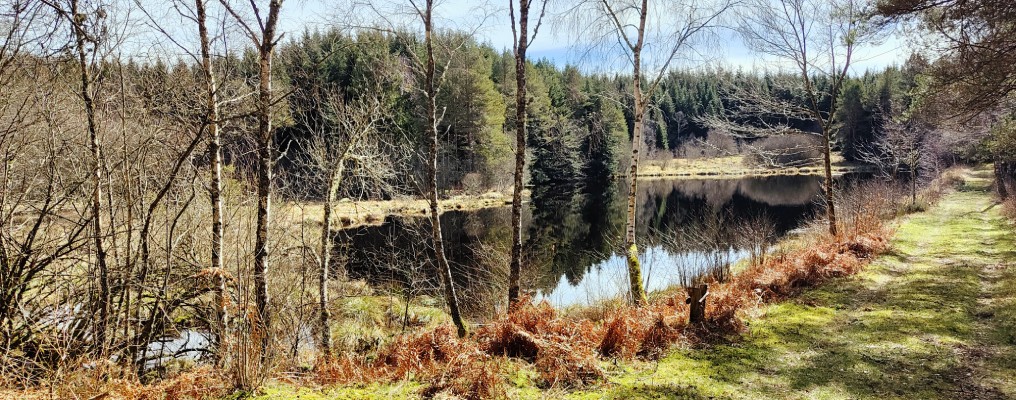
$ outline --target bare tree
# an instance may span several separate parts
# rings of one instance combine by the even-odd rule
[[[324,117],[323,123],[312,126],[313,135],[308,145],[312,170],[323,175],[324,197],[320,245],[318,250],[319,264],[319,309],[318,313],[321,332],[320,349],[325,357],[331,356],[331,344],[328,282],[331,274],[333,243],[331,230],[334,206],[346,176],[352,174],[362,181],[367,179],[382,184],[391,180],[394,173],[388,156],[380,145],[382,140],[379,130],[387,113],[383,86],[379,83],[364,89],[350,101],[344,101],[342,93],[330,92],[321,100]]]
[[[270,222],[271,200],[276,152],[273,136],[273,108],[277,99],[273,95],[272,83],[273,75],[272,67],[275,48],[282,37],[277,31],[283,0],[272,0],[268,2],[267,15],[262,15],[262,10],[254,0],[249,3],[256,25],[249,23],[228,0],[219,1],[236,20],[248,38],[256,47],[258,55],[258,94],[256,104],[256,115],[258,122],[258,128],[255,136],[257,151],[257,215],[256,238],[254,250],[254,278],[258,333],[260,337],[261,365],[267,361],[270,341],[271,316],[269,310],[269,298],[267,276],[269,269],[269,252],[268,237]]]
[[[705,2],[685,1],[613,0],[587,0],[575,7],[577,18],[572,22],[579,26],[579,32],[609,43],[615,43],[632,69],[634,102],[633,107],[634,123],[632,137],[632,146],[628,177],[629,183],[625,243],[632,301],[636,305],[646,304],[646,294],[643,285],[635,233],[638,177],[640,150],[643,146],[644,120],[656,89],[670,68],[674,64],[690,50],[696,38],[712,28],[721,14],[733,6],[733,0],[721,0]]]
[[[527,133],[527,79],[526,75],[528,47],[538,34],[545,13],[548,0],[541,1],[540,11],[530,36],[529,19],[532,2],[528,0],[518,0],[518,16],[516,17],[515,8],[516,0],[510,0],[509,7],[513,36],[513,52],[515,57],[516,79],[516,139],[513,195],[512,206],[512,244],[508,288],[508,301],[509,307],[513,306],[519,298],[520,286],[519,282],[522,260],[522,199]]]
[[[104,239],[107,233],[103,223],[102,188],[104,182],[102,153],[95,100],[95,90],[96,70],[103,54],[100,48],[108,44],[103,41],[108,38],[106,22],[107,10],[103,9],[103,4],[88,4],[83,6],[78,0],[54,1],[47,3],[69,27],[73,50],[80,84],[78,91],[86,116],[86,125],[89,152],[91,157],[91,192],[89,202],[92,215],[91,220],[91,232],[99,285],[99,298],[93,303],[98,315],[95,328],[95,342],[104,355],[107,347],[106,334],[108,330],[111,298],[110,275],[107,252]]]
[[[423,112],[426,116],[425,130],[428,144],[428,151],[426,155],[427,175],[424,187],[429,204],[429,215],[431,223],[431,243],[434,249],[436,264],[445,294],[445,300],[459,336],[467,336],[468,330],[462,317],[449,261],[446,254],[440,219],[438,176],[438,162],[440,146],[439,127],[446,110],[439,108],[438,98],[447,80],[448,72],[458,50],[462,48],[475,33],[475,29],[465,34],[445,40],[438,39],[434,0],[404,0],[387,9],[377,5],[378,2],[354,3],[370,10],[382,25],[362,28],[385,31],[407,47],[407,63],[410,69],[423,82],[419,93],[425,97]],[[419,50],[418,36],[401,28],[401,24],[395,21],[398,16],[408,14],[423,25],[423,50]]]
[[[150,267],[150,230],[156,210],[168,194],[184,167],[193,163],[192,156],[207,138],[211,162],[211,181],[208,189],[211,200],[211,235],[210,266],[206,272],[215,280],[215,317],[212,325],[217,341],[221,343],[225,335],[227,319],[226,288],[227,275],[224,268],[222,251],[223,226],[221,190],[222,168],[220,134],[219,92],[212,59],[212,35],[208,28],[208,0],[194,0],[193,9],[184,1],[174,3],[171,8],[184,17],[193,21],[197,28],[197,50],[181,38],[175,30],[164,26],[160,18],[137,2],[138,8],[146,15],[151,26],[182,52],[190,57],[199,67],[200,82],[193,82],[193,89],[202,94],[194,93],[195,98],[201,98],[204,107],[194,115],[188,114],[180,115],[178,123],[193,135],[185,148],[178,155],[155,197],[148,207],[140,234],[142,270],[140,281],[144,281]],[[142,295],[143,287],[138,286],[138,298]],[[142,341],[138,346],[145,345],[147,341]]]
[[[750,264],[753,266],[760,266],[764,265],[769,247],[774,243],[777,238],[776,226],[770,217],[765,214],[753,216],[743,220],[736,226],[735,231],[736,232],[734,240],[738,247],[748,252]]]
[[[773,100],[766,106],[757,106],[771,113],[786,113],[793,116],[810,115],[809,119],[817,123],[823,142],[824,184],[829,233],[837,236],[836,214],[833,200],[833,184],[831,166],[831,146],[838,96],[850,70],[857,48],[873,41],[878,31],[864,20],[865,13],[859,0],[746,0],[739,13],[738,31],[750,48],[757,52],[775,58],[779,66],[786,66],[796,73],[802,86],[795,91],[801,94],[803,103]],[[815,80],[818,75],[830,80],[827,91],[818,87]],[[828,101],[829,107],[821,106],[824,101]]]
[[[209,193],[212,209],[211,267],[216,273],[218,280],[216,292],[216,307],[218,314],[216,320],[218,324],[220,342],[225,333],[228,317],[226,305],[226,275],[222,257],[223,241],[222,156],[220,131],[218,90],[212,62],[211,39],[207,25],[208,22],[206,0],[195,0],[196,23],[198,27],[201,50],[201,71],[204,79],[205,89],[205,112],[203,124],[206,128],[209,141],[208,150],[211,156],[211,181],[209,189]]]
[[[927,140],[931,134],[931,128],[918,120],[897,111],[899,107],[895,104],[891,104],[888,110],[882,110],[883,114],[888,116],[876,141],[862,149],[861,154],[863,160],[877,166],[881,174],[886,178],[894,181],[899,178],[900,171],[909,174],[911,201],[911,206],[916,205],[917,185],[920,170],[932,156],[931,141]]]
[[[432,229],[432,240],[450,314],[457,328],[457,332],[460,337],[466,336],[468,331],[461,315],[450,266],[446,255],[441,226],[438,196],[438,157],[439,145],[438,126],[440,119],[438,113],[437,98],[446,73],[448,69],[446,64],[439,76],[434,48],[435,44],[434,23],[434,0],[409,0],[424,25],[425,54],[424,69],[424,89],[427,99],[426,107],[427,117],[427,130],[430,142],[428,187],[428,196]]]
[[[45,334],[53,328],[44,318],[63,288],[57,281],[67,273],[66,256],[82,254],[88,241],[94,211],[70,212],[80,201],[79,193],[93,182],[93,169],[86,157],[79,161],[74,138],[79,127],[72,125],[66,117],[74,107],[58,95],[57,72],[41,59],[30,54],[32,48],[51,46],[54,42],[54,31],[38,30],[38,25],[52,24],[51,4],[33,1],[2,2],[4,10],[0,17],[0,80],[0,88],[4,94],[0,98],[0,357],[5,358],[0,373],[6,373],[21,366],[8,357],[22,350],[25,363],[39,362],[46,363],[59,351]]]

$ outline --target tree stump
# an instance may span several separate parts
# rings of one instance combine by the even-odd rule
[[[708,295],[708,284],[701,284],[703,285],[693,286],[688,288],[688,297],[685,302],[690,305],[689,320],[689,324],[694,324],[704,322],[705,318],[705,312],[706,298]]]

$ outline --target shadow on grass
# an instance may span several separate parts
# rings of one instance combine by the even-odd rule
[[[661,361],[654,371],[632,379],[621,379],[605,393],[607,398],[999,398],[1005,397],[994,385],[1005,385],[1016,367],[1012,345],[1016,338],[1011,328],[1016,326],[1016,267],[1004,268],[998,277],[984,276],[985,269],[1000,263],[1016,265],[1016,246],[1011,229],[996,213],[963,215],[989,202],[983,181],[964,184],[964,191],[953,193],[931,212],[915,215],[900,227],[893,252],[882,257],[859,276],[834,280],[791,301],[767,307],[765,317],[750,325],[749,332],[736,341],[702,350],[681,351]],[[995,384],[974,378],[983,373],[973,370],[982,359],[991,370],[982,374],[997,377]],[[984,306],[985,297],[998,299]],[[985,285],[998,288],[985,293]]]

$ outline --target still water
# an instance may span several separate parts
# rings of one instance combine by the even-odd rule
[[[749,221],[764,221],[773,240],[799,227],[821,209],[821,177],[812,176],[778,176],[736,179],[700,180],[652,180],[639,182],[637,228],[646,287],[651,291],[676,285],[748,256],[744,225]],[[586,304],[627,295],[627,271],[622,249],[626,204],[623,181],[593,194],[573,184],[534,190],[524,216],[523,239],[527,263],[523,273],[523,289],[559,307]],[[345,260],[349,276],[414,295],[432,293],[439,283],[431,265],[432,253],[428,242],[429,222],[425,219],[392,216],[379,225],[338,231],[336,253]],[[440,216],[448,255],[466,311],[474,315],[490,315],[503,297],[511,239],[510,206],[469,212],[449,211]]]

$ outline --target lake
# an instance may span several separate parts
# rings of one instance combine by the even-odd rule
[[[771,176],[736,179],[670,180],[644,180],[639,182],[637,228],[646,287],[651,291],[683,283],[748,257],[751,246],[768,243],[799,227],[821,210],[821,176]],[[534,190],[523,217],[523,237],[526,259],[523,275],[523,290],[558,307],[582,305],[627,295],[627,271],[621,245],[625,221],[625,185],[618,181],[602,192],[587,192],[577,185],[565,184]],[[429,244],[429,222],[426,218],[390,216],[380,226],[366,226],[337,231],[336,255],[346,262],[349,277],[364,279],[377,287],[390,288],[409,295],[434,294],[440,282],[431,264],[432,254]],[[464,310],[475,318],[491,314],[503,301],[511,239],[510,206],[472,211],[447,211],[441,217],[448,256]]]

